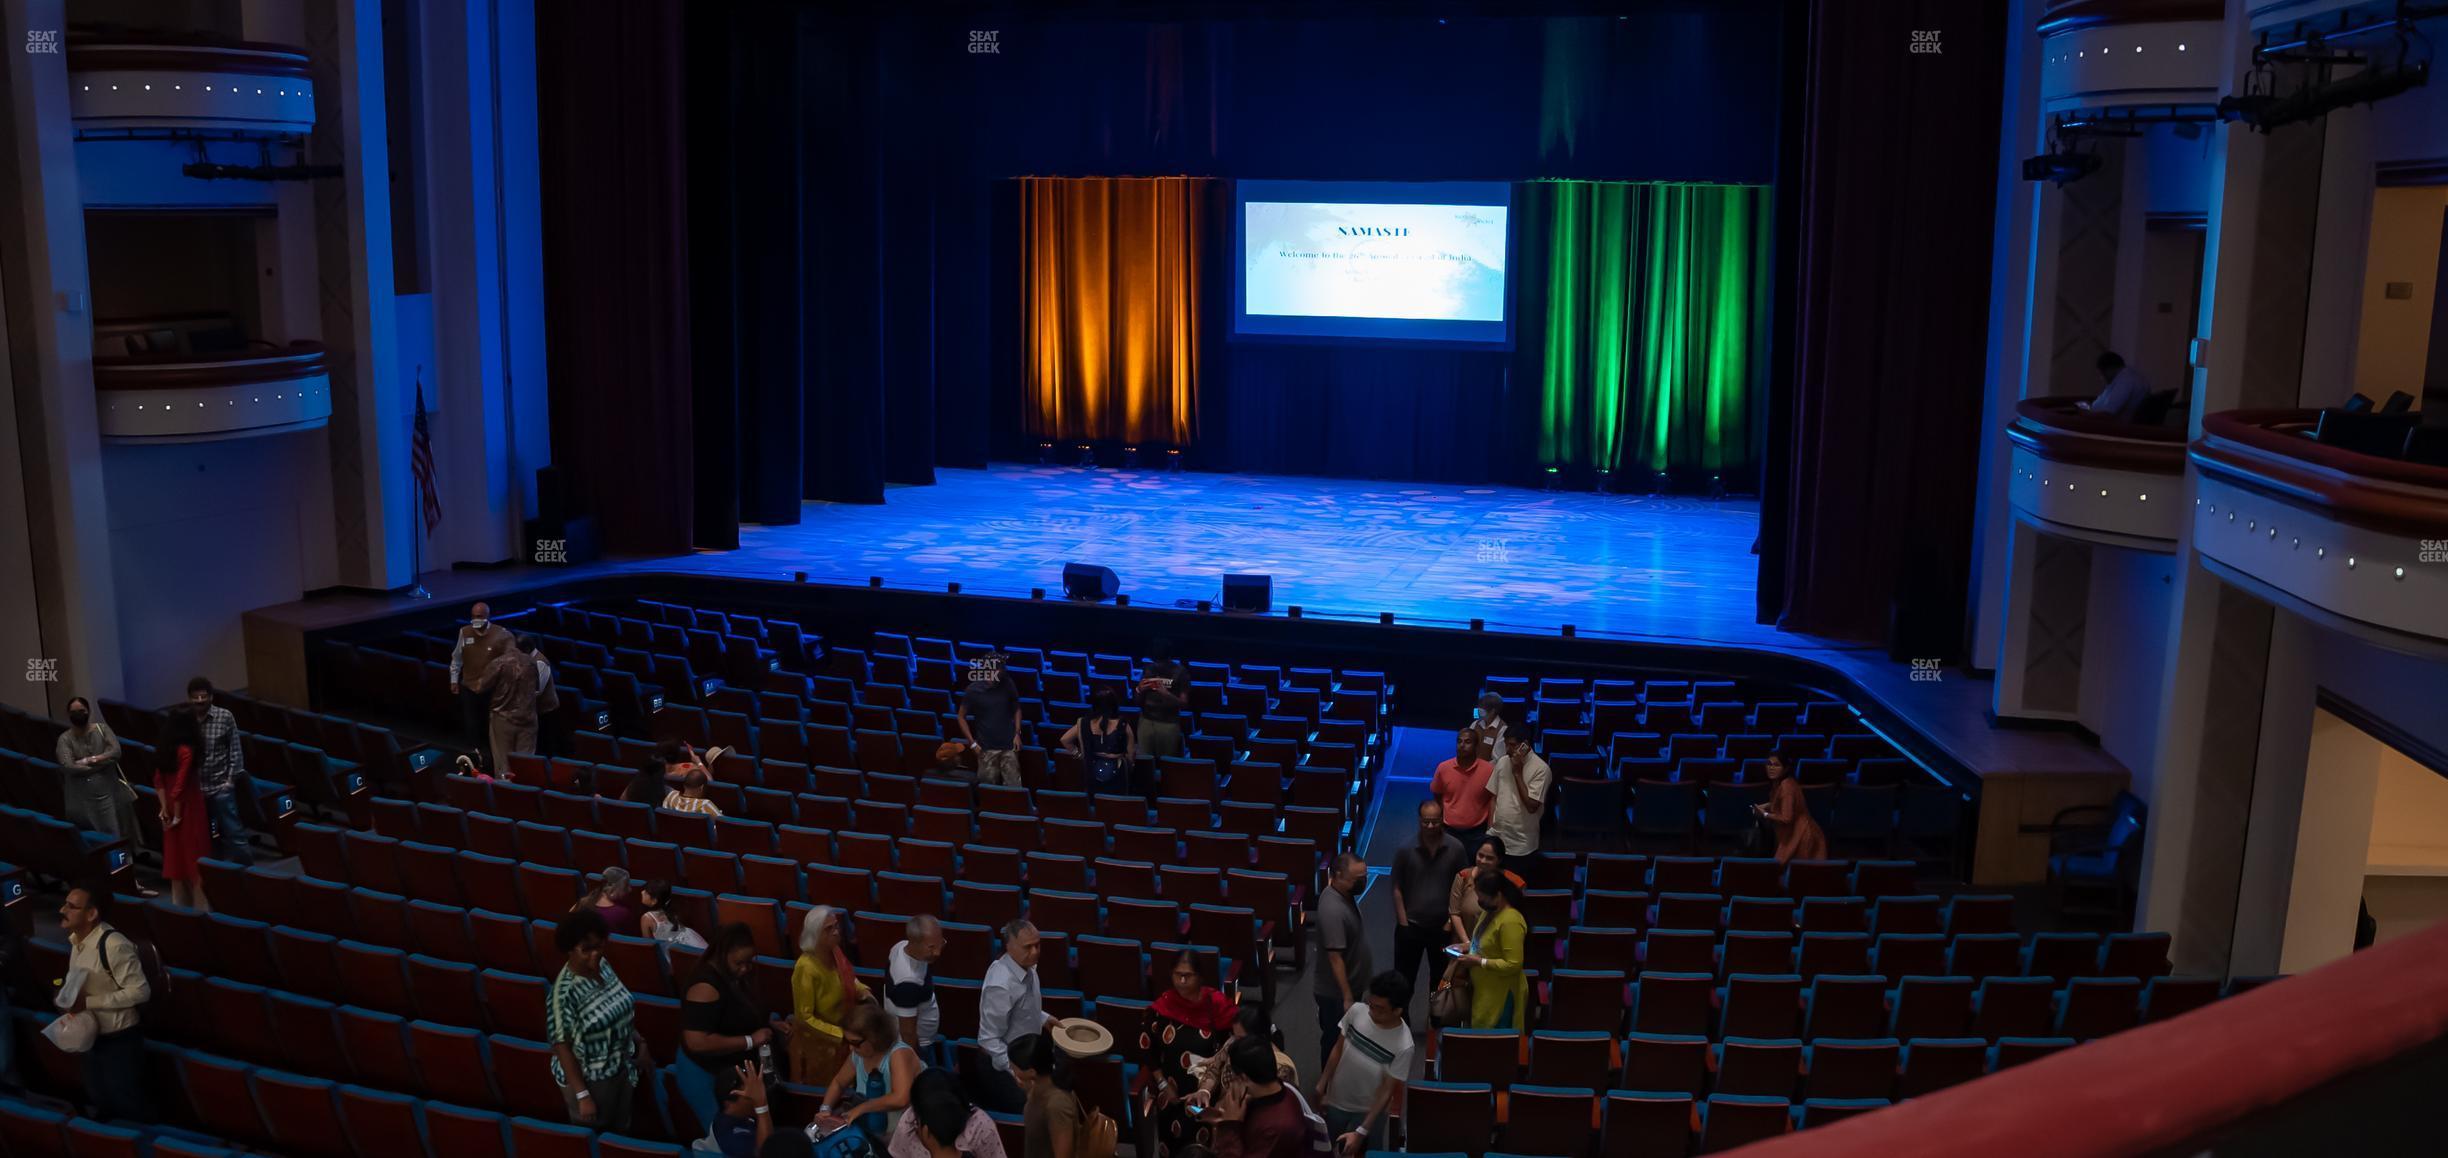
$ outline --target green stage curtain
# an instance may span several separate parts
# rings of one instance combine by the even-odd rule
[[[1545,316],[1538,330],[1540,405],[1538,451],[1542,465],[1578,474],[1601,470],[1695,481],[1703,474],[1746,486],[1757,464],[1752,404],[1766,365],[1763,339],[1770,278],[1771,196],[1764,186],[1542,180],[1529,186],[1535,222],[1545,221]]]
[[[1025,412],[1029,433],[1047,439],[1104,439],[1186,446],[1194,440],[1199,372],[1200,258],[1205,212],[1206,178],[1025,178],[1020,180]]]

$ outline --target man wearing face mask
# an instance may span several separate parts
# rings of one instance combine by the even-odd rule
[[[458,631],[449,666],[450,690],[459,698],[464,732],[468,746],[477,750],[488,750],[490,746],[491,697],[469,686],[466,681],[473,681],[487,671],[495,660],[514,648],[514,637],[507,629],[490,621],[489,604],[478,602],[470,610],[470,622]]]

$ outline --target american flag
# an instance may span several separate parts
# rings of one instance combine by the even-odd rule
[[[420,380],[416,383],[415,406],[412,436],[412,471],[422,499],[422,510],[426,533],[431,533],[439,523],[442,513],[436,482],[429,428]]]

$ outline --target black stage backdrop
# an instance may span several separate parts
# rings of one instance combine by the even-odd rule
[[[1763,498],[1761,618],[1792,630],[1887,643],[1899,657],[1942,659],[1961,655],[1970,558],[2002,99],[2005,4],[1956,0],[1797,0],[1810,7],[1798,179],[1784,182],[1786,209],[1797,216],[1787,274],[1793,296],[1779,332],[1793,353],[1772,400],[1769,490]],[[1916,55],[1907,49],[1917,31],[1937,31],[1942,52]]]

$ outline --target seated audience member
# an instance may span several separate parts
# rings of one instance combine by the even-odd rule
[[[948,1070],[932,1068],[920,1072],[912,1083],[911,1110],[900,1117],[885,1150],[893,1158],[937,1158],[954,1152],[967,1158],[1007,1158],[994,1120],[984,1110],[974,1107],[962,1092],[958,1081]],[[921,1137],[921,1128],[932,1137]]]
[[[711,776],[703,766],[691,766],[683,776],[681,786],[671,791],[663,800],[660,807],[672,811],[702,814],[715,817],[723,816],[720,809],[707,795]]]
[[[923,1067],[914,1049],[899,1040],[895,1018],[876,1005],[854,1006],[845,1024],[842,1041],[847,1057],[824,1091],[819,1117],[864,1130],[872,1146],[885,1145],[909,1107],[915,1078]]]
[[[659,942],[675,944],[687,948],[703,949],[707,946],[702,936],[688,927],[668,910],[673,887],[668,881],[652,880],[639,887],[637,894],[639,935]]]
[[[603,919],[610,935],[639,936],[640,920],[637,904],[632,894],[630,874],[619,866],[609,866],[603,872],[596,887],[578,899],[571,907],[571,912],[593,912]]]
[[[644,762],[623,793],[623,800],[657,807],[666,799],[673,787],[673,779],[698,763],[696,756],[688,746],[675,741],[665,741],[658,745],[655,754]]]
[[[758,1066],[751,1062],[739,1064],[717,1080],[720,1109],[712,1121],[707,1138],[698,1141],[694,1147],[697,1151],[719,1153],[728,1158],[759,1158],[760,1150],[773,1131],[764,1079]]]
[[[2109,350],[2099,355],[2095,364],[2104,384],[2101,394],[2081,406],[2091,413],[2121,421],[2129,421],[2141,403],[2151,393],[2149,385],[2137,368],[2129,367],[2119,354]]]
[[[1313,1114],[1297,1090],[1282,1081],[1271,1047],[1261,1039],[1244,1037],[1226,1048],[1228,1063],[1244,1085],[1228,1093],[1218,1105],[1214,1150],[1224,1158],[1305,1158],[1325,1142],[1325,1123]]]

